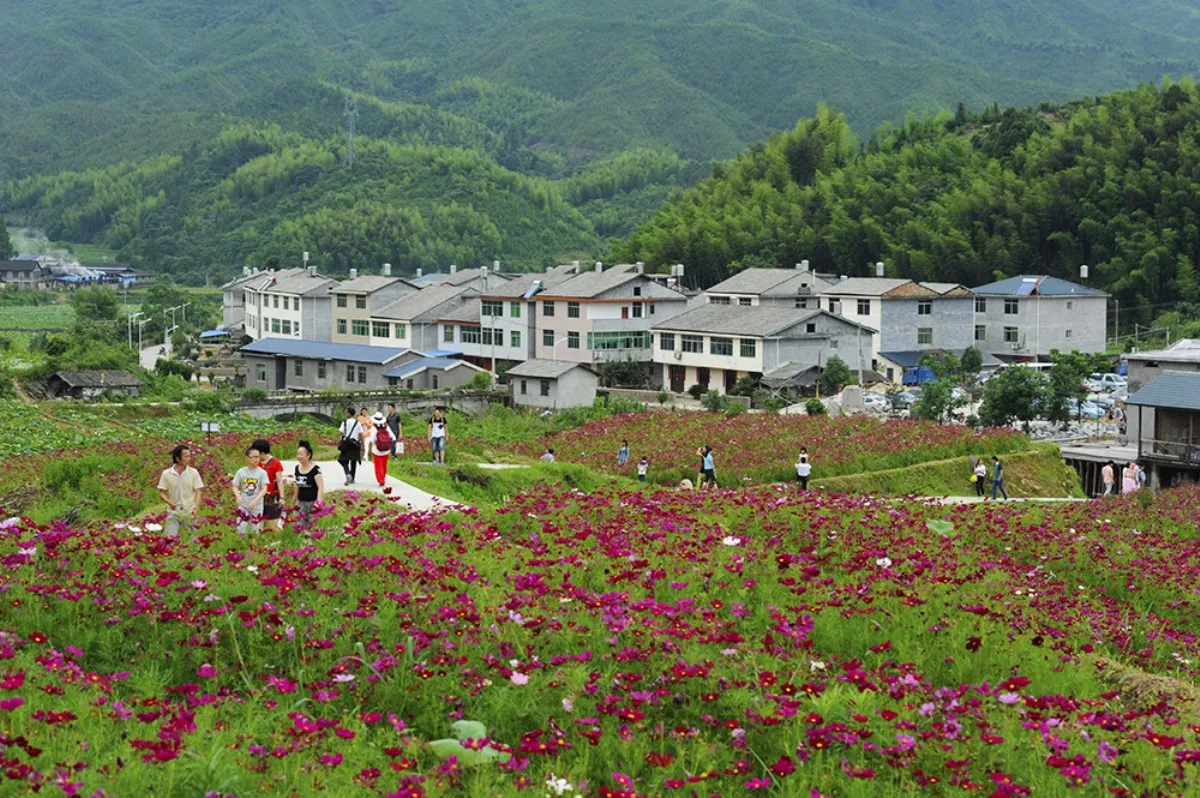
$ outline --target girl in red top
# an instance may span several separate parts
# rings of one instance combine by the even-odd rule
[[[265,520],[265,528],[277,530],[281,528],[282,507],[280,477],[283,471],[282,461],[270,454],[270,442],[264,439],[256,439],[251,446],[260,452],[260,465],[267,473],[267,490],[263,502],[263,516]]]

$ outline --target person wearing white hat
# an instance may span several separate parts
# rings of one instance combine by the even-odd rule
[[[390,429],[386,422],[386,418],[382,412],[376,412],[371,420],[373,424],[369,438],[374,464],[376,481],[380,487],[384,487],[386,481],[388,460],[395,442]]]

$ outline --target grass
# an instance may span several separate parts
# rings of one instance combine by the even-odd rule
[[[957,457],[901,468],[813,480],[812,485],[836,493],[947,496],[974,495],[974,485],[969,481],[970,467],[966,457]],[[1010,496],[1047,498],[1070,497],[1084,497],[1076,472],[1063,461],[1057,446],[1050,444],[1039,444],[1029,451],[1011,453],[1003,457],[1006,488]]]
[[[479,506],[498,507],[504,505],[513,494],[538,486],[574,488],[588,493],[607,487],[629,489],[627,480],[605,476],[580,465],[537,463],[510,469],[484,469],[472,463],[452,464],[443,467],[412,459],[393,459],[388,473],[414,486],[435,495],[463,503]]]

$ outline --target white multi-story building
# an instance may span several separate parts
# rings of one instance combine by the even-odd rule
[[[1106,349],[1108,295],[1101,291],[1048,275],[1019,275],[972,289],[975,296],[973,318],[974,346],[1005,360],[1047,360],[1052,350],[1099,353]]]
[[[316,273],[315,267],[261,273],[243,285],[246,334],[254,340],[270,337],[289,337],[320,341],[331,341],[330,290],[336,284],[334,280]]]
[[[794,270],[784,269],[750,268],[742,270],[700,294],[690,303],[693,307],[702,304],[723,304],[727,305],[784,307],[803,310],[818,307],[816,296],[831,287],[830,275],[819,275],[809,270],[807,262],[801,262]]]

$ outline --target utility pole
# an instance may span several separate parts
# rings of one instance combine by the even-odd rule
[[[128,344],[130,348],[133,348],[132,333],[132,325],[136,322],[137,318],[144,315],[144,313],[140,311],[130,316],[127,317],[128,339]]]
[[[182,322],[184,324],[186,324],[186,307],[190,305],[190,302],[186,302],[181,306]]]

